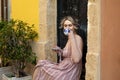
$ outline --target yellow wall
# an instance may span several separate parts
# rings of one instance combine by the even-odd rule
[[[35,24],[35,26],[38,32],[39,20],[39,0],[11,0],[11,18],[18,19],[25,21],[31,24]]]

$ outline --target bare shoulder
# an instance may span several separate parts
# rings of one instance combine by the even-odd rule
[[[83,46],[83,41],[81,37],[82,36],[76,35],[76,42],[79,48],[82,50]]]
[[[82,40],[81,36],[77,35],[76,36],[77,41],[82,41]]]

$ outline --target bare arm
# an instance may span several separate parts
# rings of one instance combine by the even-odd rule
[[[71,31],[69,35],[70,42],[71,46],[71,50],[72,52],[71,57],[74,63],[78,63],[82,57],[82,53],[83,43],[81,37],[77,36],[79,35],[73,35],[75,34]]]

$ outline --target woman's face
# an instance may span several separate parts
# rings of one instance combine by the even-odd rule
[[[64,23],[64,29],[69,29],[73,31],[74,31],[74,25],[72,24],[73,23],[68,20],[67,19]]]

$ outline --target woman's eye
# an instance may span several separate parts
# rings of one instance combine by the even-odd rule
[[[72,27],[74,25],[70,24],[69,23],[69,27]]]
[[[68,27],[66,26],[71,27],[74,25],[70,24],[65,24],[64,27]]]
[[[67,27],[67,25],[64,25],[64,27]]]

